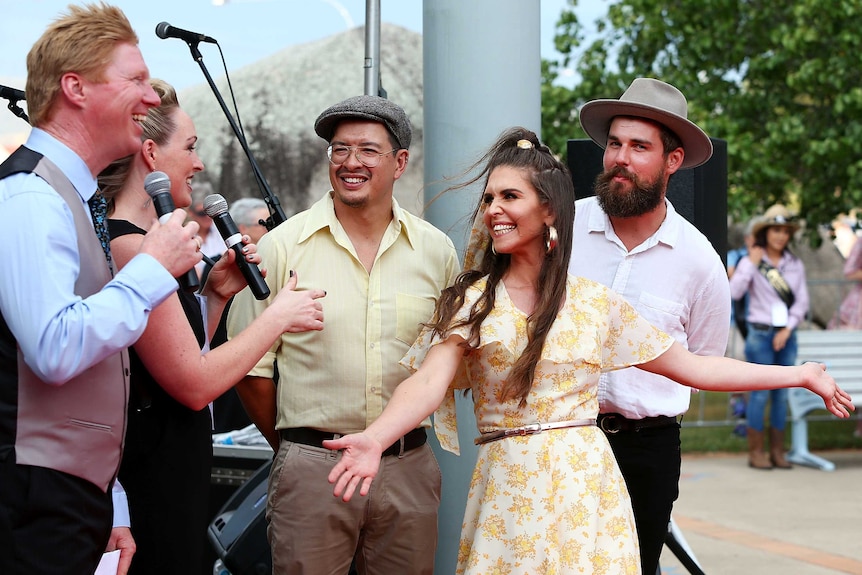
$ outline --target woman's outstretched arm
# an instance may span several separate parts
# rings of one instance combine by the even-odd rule
[[[342,457],[327,477],[331,483],[335,483],[334,496],[341,496],[345,502],[349,501],[361,481],[360,495],[367,495],[372,482],[378,471],[383,450],[418,425],[441,404],[463,356],[464,348],[460,346],[462,338],[453,335],[446,340],[432,347],[417,372],[399,384],[381,415],[363,432],[344,436],[338,439],[323,442],[324,448],[343,451]]]
[[[792,387],[800,387],[808,389],[821,397],[827,409],[838,417],[849,417],[849,412],[854,410],[850,395],[838,387],[823,364],[809,362],[799,366],[786,366],[754,364],[722,356],[699,356],[691,353],[675,341],[668,350],[656,359],[636,367],[665,376],[684,385],[704,390],[729,392],[759,390]]]

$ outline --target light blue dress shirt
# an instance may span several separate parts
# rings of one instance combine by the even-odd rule
[[[150,255],[138,254],[100,292],[84,299],[74,294],[74,288],[80,267],[75,224],[68,204],[41,178],[33,174],[19,173],[0,180],[0,244],[4,249],[3,270],[0,274],[0,311],[17,341],[26,363],[47,384],[61,385],[93,365],[133,344],[143,332],[150,311],[177,289],[177,281]],[[48,158],[62,170],[77,190],[84,208],[89,213],[86,201],[96,192],[96,180],[82,159],[69,148],[44,131],[34,127],[25,145]]]

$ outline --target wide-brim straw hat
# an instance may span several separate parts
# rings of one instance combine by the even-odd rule
[[[583,105],[579,113],[581,125],[590,138],[602,148],[606,147],[608,134],[613,118],[619,116],[641,117],[660,123],[672,131],[680,138],[685,153],[683,162],[680,169],[694,168],[708,161],[713,152],[713,145],[706,133],[695,124],[687,119],[687,102],[681,91],[669,84],[652,78],[636,78],[619,99],[600,99],[591,101]]]
[[[766,210],[763,216],[758,219],[752,227],[752,235],[756,235],[762,230],[769,227],[778,226],[787,227],[791,229],[791,235],[800,229],[800,225],[793,214],[782,204],[775,204]]]

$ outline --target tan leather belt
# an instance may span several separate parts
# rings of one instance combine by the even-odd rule
[[[537,434],[549,430],[595,425],[596,421],[593,419],[581,419],[547,423],[536,423],[520,427],[500,430],[484,433],[475,439],[474,443],[478,445],[509,437],[521,436]]]

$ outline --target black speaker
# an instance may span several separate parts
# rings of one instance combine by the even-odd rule
[[[667,197],[677,211],[707,237],[722,260],[726,262],[727,241],[727,144],[725,140],[711,138],[714,149],[713,155],[708,162],[696,168],[678,171],[669,178]],[[577,199],[594,195],[593,187],[596,178],[603,169],[603,149],[589,139],[574,139],[567,142],[568,167],[570,169]]]
[[[269,575],[272,571],[271,553],[266,534],[265,510],[267,495],[267,480],[272,463],[268,461],[250,476],[225,504],[210,524],[208,530],[208,537],[217,554],[232,575]]]
[[[209,525],[208,536],[211,544],[218,556],[232,575],[270,575],[272,571],[272,558],[267,536],[265,514],[268,476],[273,462],[269,461],[264,464],[239,487],[234,494],[224,505]],[[355,565],[351,564],[347,575],[357,575]]]

